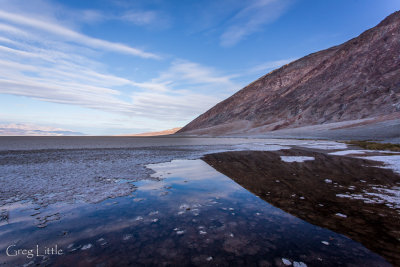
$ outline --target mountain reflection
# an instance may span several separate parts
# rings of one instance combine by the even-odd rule
[[[398,186],[400,175],[394,173],[390,170],[376,167],[379,163],[361,159],[338,156],[331,156],[327,154],[296,149],[271,152],[257,152],[251,151],[229,152],[206,155],[202,159],[218,171],[229,177],[242,186],[267,202],[299,218],[315,225],[323,227],[345,235],[384,257],[395,266],[400,266],[400,219],[398,207],[394,207],[375,196],[377,188],[392,188]],[[297,156],[314,157],[315,159],[302,162],[284,162],[280,156]],[[374,197],[370,199],[360,199],[367,193]]]

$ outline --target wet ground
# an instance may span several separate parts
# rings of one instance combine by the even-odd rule
[[[92,149],[8,150],[0,153],[2,195],[6,196],[6,189],[15,190],[15,196],[4,197],[0,209],[0,265],[9,266],[141,266],[368,266],[382,266],[399,265],[399,219],[400,209],[397,198],[400,176],[391,170],[382,168],[384,163],[352,158],[356,156],[391,156],[383,153],[355,151],[344,153],[345,145],[331,142],[299,141],[224,143],[220,140],[211,147],[203,144],[169,147],[152,147]],[[34,187],[21,183],[22,188],[33,189],[26,194],[16,186],[10,185],[10,178],[24,177],[16,180],[34,184],[39,193],[35,195]],[[41,184],[46,182],[60,188],[52,193],[51,187]],[[341,149],[338,153],[351,155],[331,155],[327,153]],[[86,176],[81,178],[85,183],[79,185],[79,172]],[[119,194],[120,186],[130,189]],[[105,178],[96,181],[96,175]],[[63,186],[71,191],[62,192]],[[258,149],[264,152],[245,151]],[[70,176],[74,183],[67,183]]]
[[[272,205],[308,222],[345,235],[383,256],[389,261],[396,265],[400,265],[400,176],[391,170],[374,167],[380,163],[362,159],[331,155],[298,149],[292,149],[273,152],[230,152],[207,155],[202,159],[218,171],[229,177],[248,190]],[[281,160],[291,158],[307,159],[299,162]],[[389,194],[383,194],[386,190]]]

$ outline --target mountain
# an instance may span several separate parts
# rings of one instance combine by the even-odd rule
[[[150,132],[135,134],[130,134],[118,135],[121,136],[153,136],[170,135],[176,133],[177,131],[181,129],[181,127],[176,127],[178,128],[174,128],[162,131],[154,132]]]
[[[340,45],[308,55],[269,73],[255,81],[201,115],[181,129],[178,133],[189,134],[223,135],[248,134],[261,134],[307,126],[334,125],[325,129],[341,129],[379,123],[390,120],[396,120],[396,132],[400,127],[400,10],[389,16],[375,27],[366,31],[359,36]],[[400,131],[396,133],[400,136]]]
[[[10,124],[0,124],[0,136],[81,136],[85,134],[79,132],[75,132],[67,129],[57,128],[46,126],[32,124],[12,123]]]

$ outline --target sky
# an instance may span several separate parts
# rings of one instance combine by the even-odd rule
[[[49,0],[0,0],[0,134],[16,128],[30,133],[35,131],[97,135],[127,134],[163,130],[183,126],[216,104],[268,72],[303,56],[345,42],[377,24],[387,16],[400,9],[400,0],[192,0],[188,1],[132,0],[53,1]]]

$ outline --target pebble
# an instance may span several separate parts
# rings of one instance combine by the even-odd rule
[[[288,266],[292,265],[292,262],[289,260],[285,258],[282,258],[282,261],[284,265]]]

